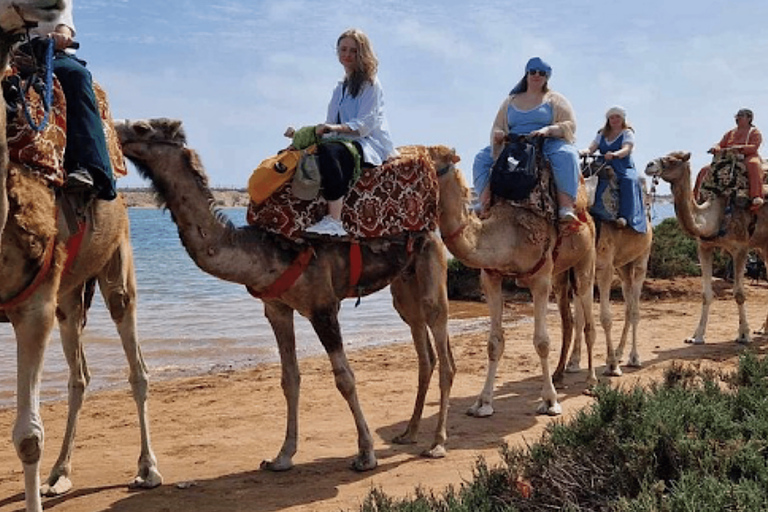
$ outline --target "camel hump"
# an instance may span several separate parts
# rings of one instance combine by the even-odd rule
[[[434,231],[437,227],[438,184],[436,169],[427,148],[410,147],[407,151],[377,167],[364,167],[360,176],[345,196],[342,217],[345,229],[354,238],[394,237],[409,232]],[[298,199],[292,192],[292,184],[289,180],[285,185],[260,204],[250,202],[247,214],[248,223],[289,238],[300,238],[305,229],[319,220],[326,212],[326,201],[321,197],[310,200]]]

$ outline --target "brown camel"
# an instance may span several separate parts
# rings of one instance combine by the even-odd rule
[[[246,285],[256,296],[263,293],[303,254],[311,253],[311,258],[303,272],[288,290],[274,298],[262,298],[266,316],[276,336],[282,367],[282,385],[287,405],[287,426],[283,445],[275,459],[262,461],[261,468],[275,471],[290,470],[297,449],[300,376],[295,348],[294,311],[309,319],[330,359],[337,388],[346,400],[353,414],[358,435],[358,453],[351,466],[358,471],[374,469],[377,465],[372,438],[358,399],[354,375],[345,354],[337,315],[341,300],[347,296],[350,279],[350,242],[327,239],[294,241],[268,233],[254,226],[235,227],[216,211],[205,173],[196,153],[186,147],[180,121],[156,120],[116,123],[125,154],[151,182],[161,199],[171,211],[182,242],[190,256],[202,270],[221,279]],[[414,410],[406,430],[393,441],[397,443],[415,443],[429,382],[436,363],[435,352],[430,342],[428,327],[433,336],[440,370],[440,410],[433,443],[423,454],[429,457],[443,457],[445,453],[448,400],[455,372],[447,331],[448,303],[446,285],[447,262],[442,245],[434,233],[420,232],[404,238],[361,242],[363,268],[359,283],[368,294],[390,285],[395,309],[410,327],[419,362],[419,385]]]
[[[491,327],[488,344],[489,367],[484,388],[467,413],[479,417],[493,415],[493,390],[495,377],[505,346],[502,324],[503,304],[501,286],[504,276],[517,276],[518,283],[529,288],[533,297],[535,326],[533,343],[540,358],[543,374],[542,401],[537,411],[558,416],[561,411],[553,381],[559,379],[564,369],[570,341],[570,310],[566,299],[568,286],[573,285],[577,332],[583,329],[588,349],[588,385],[597,384],[592,358],[592,348],[595,338],[592,312],[595,260],[595,236],[594,223],[589,215],[573,230],[559,230],[552,221],[529,209],[507,202],[496,203],[491,209],[487,218],[482,220],[469,209],[469,191],[462,176],[453,165],[458,159],[449,148],[433,147],[431,151],[439,169],[440,199],[440,228],[445,244],[454,256],[467,266],[482,269],[481,280],[490,311]],[[555,373],[551,373],[548,359],[550,342],[545,319],[550,292],[555,285],[563,324],[563,346],[559,363]],[[583,196],[579,206],[583,213],[586,200]]]
[[[641,367],[641,361],[637,347],[637,328],[640,320],[639,303],[652,245],[652,228],[649,219],[647,233],[639,233],[629,228],[620,228],[611,222],[600,222],[598,229],[595,277],[599,292],[600,310],[600,320],[606,339],[607,361],[605,375],[622,376],[620,365],[627,342],[630,328],[632,342],[627,363],[628,367]],[[615,269],[618,273],[622,284],[622,293],[625,305],[625,318],[619,345],[614,352],[611,332],[612,328],[612,319],[610,305],[610,293]],[[566,368],[568,372],[578,371],[580,359],[580,332],[577,331],[572,355]]]
[[[119,332],[130,366],[130,381],[138,409],[141,434],[141,450],[138,473],[131,486],[154,487],[162,482],[150,444],[147,414],[147,375],[136,335],[136,288],[126,205],[121,199],[110,202],[96,201],[86,214],[88,219],[79,250],[70,265],[66,266],[67,255],[64,222],[57,224],[57,205],[52,191],[41,178],[31,175],[17,163],[2,166],[4,179],[0,180],[0,195],[6,207],[0,253],[0,319],[11,323],[15,332],[18,349],[17,372],[17,416],[13,431],[13,441],[24,470],[26,510],[37,512],[42,510],[40,494],[53,495],[70,490],[71,457],[78,415],[90,377],[80,336],[85,323],[87,282],[97,279],[106,304]],[[59,456],[46,483],[40,487],[39,467],[44,441],[44,431],[39,412],[39,388],[44,352],[56,318],[58,318],[63,350],[70,368],[68,422]],[[44,20],[62,6],[58,0],[41,0],[24,3],[15,2],[17,9],[9,12],[8,2],[0,2],[0,58],[5,66],[14,34],[22,28],[11,20]],[[3,163],[7,162],[7,141],[3,136],[0,140],[0,153]],[[0,106],[1,130],[6,134],[5,107],[4,102]]]
[[[704,344],[710,306],[714,297],[712,286],[713,254],[716,247],[727,251],[733,259],[734,279],[734,296],[739,310],[739,325],[736,343],[749,343],[751,338],[745,307],[744,276],[749,248],[756,249],[763,260],[768,253],[768,208],[764,206],[754,213],[742,208],[734,208],[729,215],[725,215],[728,198],[723,195],[699,204],[692,197],[691,184],[690,153],[677,151],[651,161],[645,171],[647,175],[661,178],[670,183],[673,196],[676,215],[684,231],[697,239],[702,278],[703,298],[700,320],[693,336],[685,340],[687,343]],[[762,329],[768,327],[768,317]]]

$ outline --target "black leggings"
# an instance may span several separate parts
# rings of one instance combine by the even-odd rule
[[[345,144],[338,142],[328,142],[318,145],[318,151],[319,167],[321,175],[322,185],[322,196],[329,201],[333,201],[342,197],[348,192],[349,186],[354,174],[355,162],[353,157],[350,153]],[[357,142],[353,142],[362,158],[363,153],[361,147]]]

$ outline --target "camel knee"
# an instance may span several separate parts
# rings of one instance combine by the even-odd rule
[[[746,301],[746,296],[743,290],[736,290],[734,294],[734,298],[736,302],[739,306],[743,305]]]
[[[548,357],[550,350],[550,339],[540,339],[538,340],[534,340],[534,346],[538,356],[541,358],[545,358]]]
[[[26,429],[16,428],[14,431],[13,440],[18,456],[23,464],[34,464],[40,461],[42,453],[44,441],[44,433],[41,425],[33,425]]]
[[[133,299],[128,294],[123,291],[112,291],[109,295],[106,301],[112,320],[117,323],[122,322],[128,308],[134,306]]]
[[[336,371],[334,371],[335,383],[338,390],[346,400],[355,394],[355,379],[354,374],[351,369],[343,369]]]
[[[488,355],[488,359],[492,361],[496,361],[500,360],[504,352],[505,344],[503,337],[495,335],[492,333],[488,341],[487,348]]]

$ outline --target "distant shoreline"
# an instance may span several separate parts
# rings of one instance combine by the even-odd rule
[[[154,191],[150,188],[128,187],[130,188],[118,188],[118,192],[122,194],[128,207],[141,208],[157,208],[158,205]],[[220,188],[211,189],[218,206],[223,207],[247,207],[249,202],[249,197],[246,189]]]
[[[157,203],[153,190],[151,188],[137,187],[118,188],[118,190],[125,198],[128,207],[149,208],[157,208]],[[246,189],[222,188],[213,188],[212,190],[218,206],[223,207],[247,207],[250,200]],[[658,195],[654,197],[654,201],[661,203],[672,203],[672,195]]]

